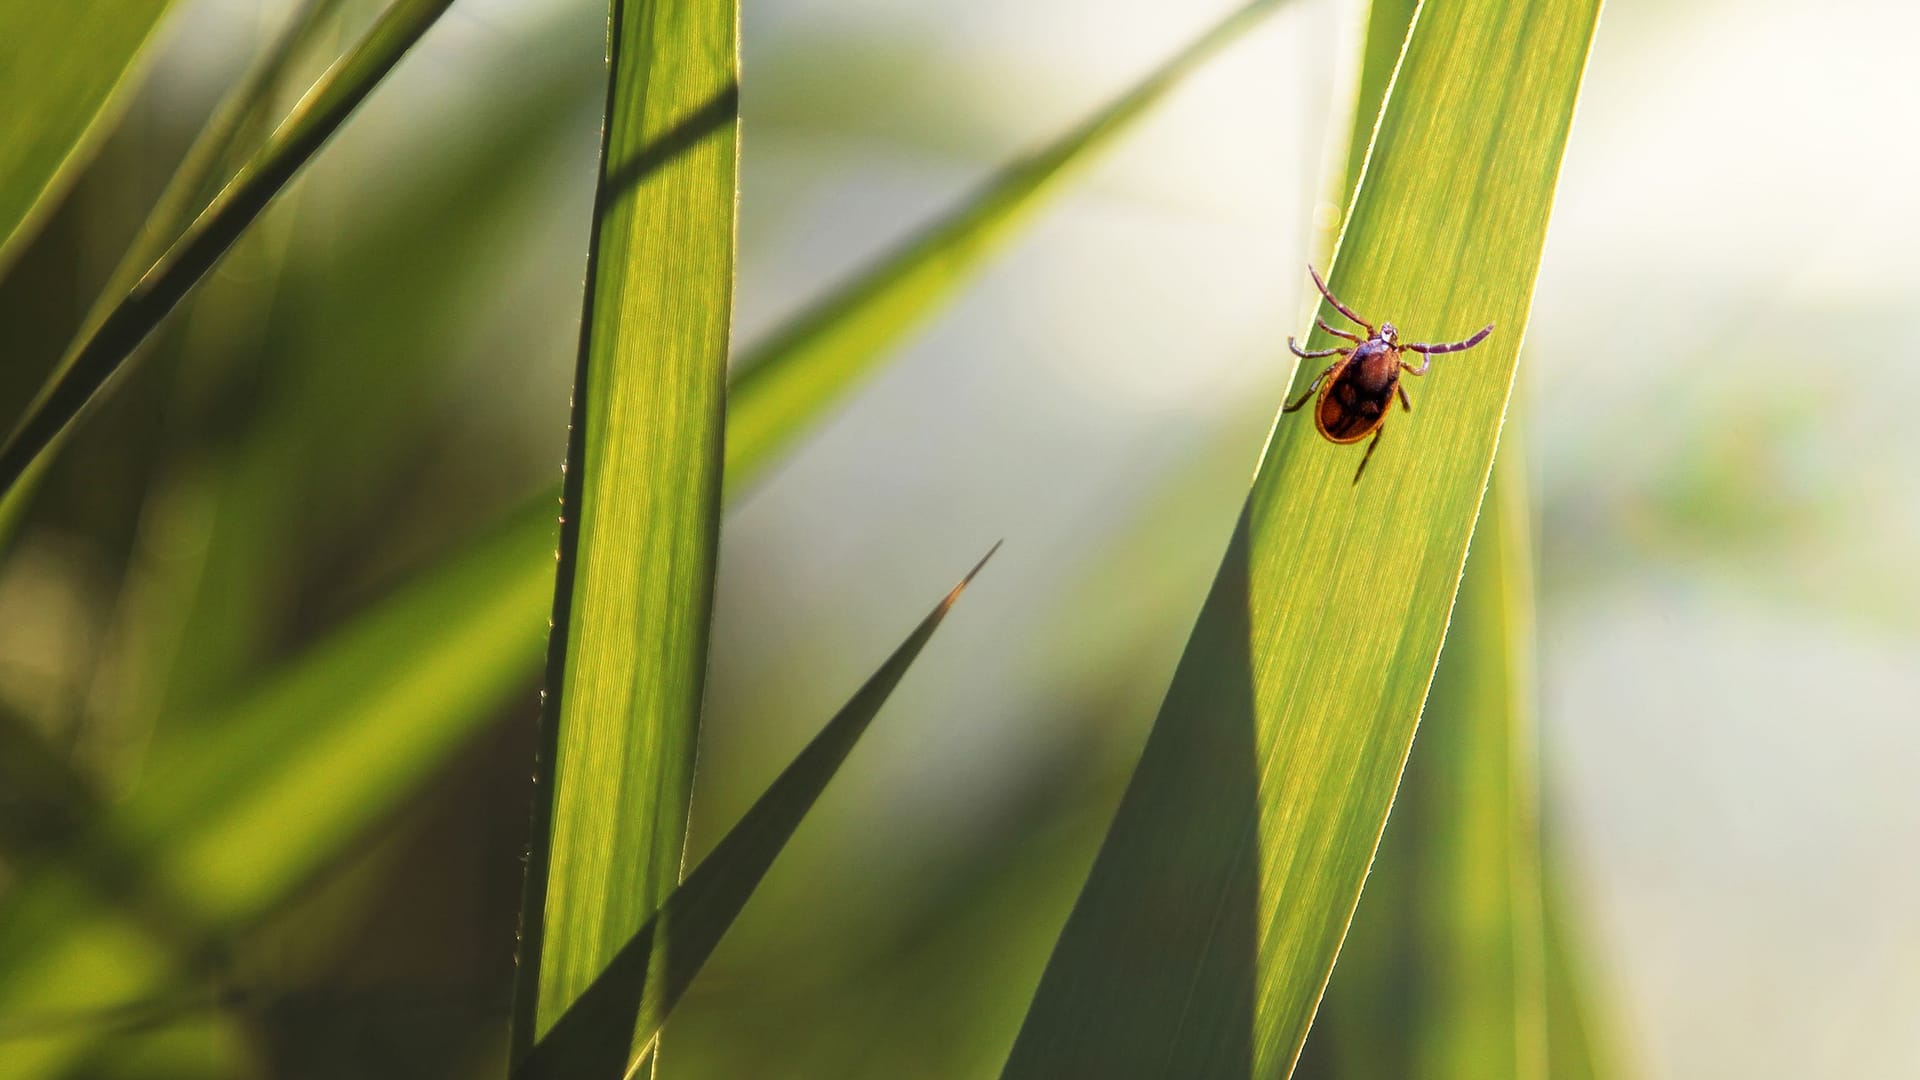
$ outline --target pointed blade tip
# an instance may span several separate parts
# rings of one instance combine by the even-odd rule
[[[940,604],[939,613],[943,616],[947,612],[1004,543],[1004,538],[995,542],[986,553],[951,590]]]

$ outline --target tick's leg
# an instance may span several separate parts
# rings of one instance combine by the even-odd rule
[[[1369,443],[1353,479],[1353,484],[1357,485],[1384,432],[1384,423],[1376,432],[1373,438]]]
[[[1494,329],[1494,324],[1489,324],[1464,341],[1449,343],[1436,343],[1410,344],[1402,347],[1425,354],[1442,354],[1463,351],[1475,346],[1487,338]]]
[[[1310,351],[1302,350],[1290,335],[1288,339],[1288,347],[1295,356],[1305,359],[1313,359],[1336,355],[1343,355],[1351,350],[1339,348],[1331,348],[1322,350]]]
[[[1316,317],[1316,324],[1330,334],[1353,342],[1357,344],[1364,343],[1365,339],[1358,335],[1345,330],[1337,329],[1330,325],[1323,319]]]
[[[1326,376],[1338,367],[1338,363],[1329,366],[1316,376],[1307,389],[1299,398],[1290,404],[1283,406],[1283,413],[1288,413],[1299,410],[1315,393]]]
[[[1423,376],[1430,367],[1431,356],[1423,357],[1423,362],[1421,366],[1416,368],[1402,361],[1400,363],[1401,369],[1406,373],[1413,376]]]
[[[1334,296],[1316,270],[1309,264],[1309,272],[1317,288],[1335,309],[1355,323],[1365,328],[1370,336],[1376,331],[1374,325],[1368,322]]]
[[[1411,413],[1411,405],[1406,391],[1404,385],[1397,385],[1398,395],[1404,411]]]

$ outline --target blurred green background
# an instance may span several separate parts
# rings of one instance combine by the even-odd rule
[[[1920,370],[1903,359],[1906,315],[1920,305],[1920,150],[1900,135],[1920,85],[1874,47],[1920,34],[1920,14],[1887,0],[1799,3],[1608,3],[1560,188],[1513,413],[1527,434],[1537,553],[1542,798],[1554,860],[1622,1073],[1652,1077],[1905,1077],[1920,1073],[1920,801],[1915,800],[1920,433],[1901,417]],[[998,1066],[1135,758],[1225,544],[1288,373],[1279,345],[1304,310],[1302,259],[1337,212],[1320,191],[1347,134],[1332,91],[1358,42],[1352,4],[1298,0],[1225,51],[1041,213],[965,295],[916,335],[826,428],[732,504],[725,522],[691,854],[704,852],[923,611],[933,591],[998,537],[1008,541],[674,1016],[667,1052],[677,1076],[989,1076]],[[212,715],[426,566],[551,486],[564,450],[601,100],[605,5],[583,0],[461,0],[201,290],[60,458],[0,559],[0,713],[56,746],[107,800],[133,789],[179,711]],[[737,342],[747,344],[970,190],[998,165],[1092,112],[1235,5],[1121,1],[745,0]],[[109,1018],[95,1075],[467,1076],[498,1052],[511,962],[537,701],[535,636],[518,692],[391,817],[244,936],[201,1001]],[[285,14],[277,3],[184,0],[168,18],[122,122],[0,287],[0,412],[21,412],[211,106]],[[328,47],[350,40],[378,6],[348,2]],[[25,843],[0,860],[0,890],[34,871]]]

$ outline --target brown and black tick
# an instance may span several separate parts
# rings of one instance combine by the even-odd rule
[[[1316,323],[1331,335],[1353,342],[1354,346],[1312,351],[1302,350],[1290,336],[1287,343],[1292,353],[1304,359],[1339,357],[1316,377],[1300,397],[1282,408],[1287,414],[1298,410],[1319,393],[1313,419],[1319,434],[1335,444],[1352,444],[1373,435],[1352,481],[1357,484],[1383,433],[1386,416],[1396,395],[1406,412],[1412,412],[1406,389],[1400,383],[1401,373],[1420,377],[1428,371],[1432,355],[1464,351],[1484,341],[1495,329],[1491,323],[1463,341],[1434,344],[1401,343],[1397,328],[1390,322],[1374,326],[1336,298],[1317,272],[1309,265],[1308,269],[1315,285],[1335,310],[1365,329],[1366,337],[1335,328],[1316,316]],[[1423,363],[1417,368],[1401,360],[1404,350],[1423,354]]]

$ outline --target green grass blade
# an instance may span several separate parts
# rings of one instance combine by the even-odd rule
[[[355,48],[334,65],[176,244],[144,274],[134,288],[72,346],[52,378],[0,450],[0,494],[7,492],[130,358],[145,339],[347,119],[373,89],[447,8],[452,0],[395,0]]]
[[[31,0],[0,0],[0,102],[4,102],[8,118],[5,138],[0,138],[0,276],[6,273],[35,229],[104,132],[105,114],[116,99],[142,47],[169,6],[168,0],[68,0],[59,4]]]
[[[526,1080],[602,1077],[613,1080],[628,1074],[636,1045],[647,1046],[747,902],[774,861],[964,589],[993,554],[991,550],[931,612],[781,774],[728,833],[619,950],[606,968],[564,1013],[515,1073]]]
[[[1425,7],[1417,14],[1340,246],[1332,284],[1350,304],[1430,341],[1496,322],[1501,330],[1475,352],[1444,358],[1413,388],[1421,411],[1409,419],[1396,412],[1364,483],[1352,483],[1360,449],[1322,442],[1304,413],[1278,423],[1232,542],[1102,851],[1061,936],[1005,1071],[1011,1077],[1124,1074],[1146,1069],[1197,1075],[1285,1075],[1295,1061],[1344,935],[1389,808],[1440,646],[1510,390],[1560,163],[1597,15],[1598,0],[1464,0]]]
[[[175,741],[150,767],[151,778],[76,844],[73,858],[84,862],[98,849],[131,856],[144,874],[143,891],[196,920],[205,935],[226,935],[259,919],[390,813],[460,746],[511,685],[523,685],[545,634],[545,605],[550,598],[553,513],[529,514],[381,605],[224,715],[196,728],[196,738]],[[195,958],[99,889],[66,873],[46,872],[25,879],[0,904],[0,1016],[9,1020],[98,1011],[153,999],[172,990]],[[85,1023],[48,1026],[23,1033],[0,1027],[0,1056],[13,1078],[55,1075],[89,1047],[92,1029]],[[545,564],[547,576],[516,574],[514,569]]]
[[[514,1015],[513,1056],[517,1061],[601,971],[679,881],[702,693],[720,510],[724,399],[733,285],[736,183],[737,7],[731,0],[703,0],[671,5],[613,0],[608,107],[568,459],[545,708]],[[662,137],[704,127],[671,161],[657,162]],[[726,120],[718,125],[693,124],[691,119],[718,111]]]
[[[338,10],[343,0],[303,0],[242,78],[220,102],[186,152],[126,253],[120,258],[85,323],[97,327],[120,298],[134,289],[143,273],[165,255],[223,185],[221,174],[256,128],[266,123],[273,101],[292,66],[326,20]]]
[[[1368,9],[1366,30],[1342,192],[1348,199],[1355,193],[1372,139],[1419,0],[1373,0]]]
[[[1545,1080],[1547,1034],[1533,720],[1531,563],[1524,481],[1512,439],[1503,442],[1419,732],[1374,866],[1298,1072],[1316,1080],[1415,1075],[1436,1080]]]
[[[726,482],[730,491],[748,485],[872,369],[883,353],[943,305],[1051,192],[1125,132],[1194,69],[1278,7],[1282,0],[1254,0],[1227,17],[1122,95],[1055,142],[1008,165],[952,213],[914,235],[742,355],[729,399]]]

